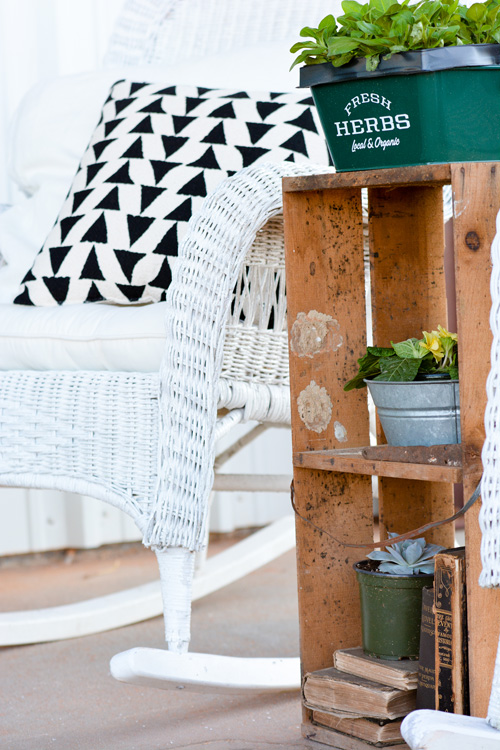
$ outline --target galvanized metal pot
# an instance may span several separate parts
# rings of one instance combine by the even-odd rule
[[[423,574],[400,576],[377,572],[372,561],[364,560],[354,565],[359,585],[361,607],[362,645],[364,652],[370,655],[389,660],[410,659],[418,659],[419,651],[422,602],[422,589],[433,584],[434,574]]]
[[[376,380],[365,380],[375,404],[388,444],[396,446],[422,445],[427,446],[460,443],[461,439],[460,428],[459,380],[453,380],[398,382],[374,381]]]

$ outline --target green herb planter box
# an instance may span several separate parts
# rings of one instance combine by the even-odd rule
[[[394,55],[388,60],[382,60],[375,71],[366,71],[365,60],[359,59],[336,69],[329,63],[305,66],[300,69],[300,87],[310,87],[335,167],[340,172],[437,163],[500,160],[500,44],[482,44],[419,50]]]
[[[367,560],[354,564],[360,591],[362,635],[362,644],[364,652],[372,656],[392,660],[397,660],[405,658],[418,659],[422,603],[422,588],[433,585],[434,574],[422,574],[403,576],[377,572],[375,563]]]

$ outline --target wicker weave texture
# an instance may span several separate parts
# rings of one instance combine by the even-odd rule
[[[500,586],[500,417],[500,212],[497,218],[497,232],[492,245],[492,269],[490,287],[492,302],[490,316],[490,325],[493,335],[491,354],[491,367],[487,380],[487,405],[485,413],[485,440],[482,451],[483,473],[481,488],[482,507],[480,513],[479,520],[482,533],[481,549],[482,571],[480,578],[480,585],[485,587]]]
[[[93,496],[107,501],[130,514],[142,530],[154,490],[157,472],[158,400],[158,378],[157,374],[96,372],[52,372],[12,371],[0,373],[0,483],[6,485],[63,489]]]
[[[127,0],[117,21],[104,62],[109,66],[134,65],[176,65],[192,58],[215,55],[237,49],[242,45],[241,36],[244,29],[244,47],[272,44],[294,35],[298,36],[301,28],[315,20],[319,22],[326,14],[332,12],[331,3],[326,0],[308,0],[307,4],[299,0],[257,0],[237,2],[233,0]],[[288,49],[286,45],[284,51],[285,66]]]
[[[145,542],[155,547],[182,546],[195,551],[203,546],[207,516],[206,508],[213,480],[214,440],[220,374],[223,363],[225,326],[239,272],[252,245],[257,231],[272,217],[282,212],[281,180],[283,176],[318,171],[318,166],[266,164],[243,170],[221,184],[204,203],[204,208],[192,221],[182,247],[182,253],[170,288],[171,302],[166,315],[167,345],[160,373],[161,393],[160,451],[161,459],[155,504],[147,531]],[[288,387],[267,388],[270,410],[288,408]],[[256,387],[249,381],[247,395],[247,416],[253,418],[248,403],[253,404],[259,420],[270,421],[269,412],[265,415]],[[238,381],[238,387],[244,389],[244,381]],[[274,407],[273,398],[278,400],[280,406]]]
[[[196,550],[204,547],[209,495],[212,485],[218,408],[243,409],[245,419],[287,424],[290,410],[285,326],[286,301],[284,292],[281,177],[287,175],[321,171],[325,168],[269,164],[246,169],[227,179],[205,202],[202,211],[193,219],[180,250],[166,304],[166,345],[160,374],[101,372],[42,372],[24,371],[0,373],[0,484],[74,491],[108,501],[128,513],[142,530],[145,544],[160,550],[174,545]]]

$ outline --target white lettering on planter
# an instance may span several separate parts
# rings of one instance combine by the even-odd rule
[[[395,116],[396,127],[399,129],[405,129],[410,128],[410,122],[408,114],[399,114]]]
[[[337,136],[341,136],[358,135],[373,132],[386,132],[396,130],[403,130],[411,127],[410,119],[408,114],[400,114],[393,117],[390,115],[382,116],[378,118],[374,117],[369,117],[362,119],[355,119],[335,122],[337,130]]]
[[[369,93],[365,92],[351,99],[344,108],[348,116],[351,116],[351,111],[362,104],[371,103],[379,104],[389,110],[391,107],[391,101],[382,96],[374,92]]]
[[[384,151],[388,148],[400,146],[401,141],[394,131],[406,130],[411,128],[410,116],[406,113],[388,114],[383,114],[361,117],[365,105],[369,105],[372,113],[374,104],[387,110],[391,110],[393,102],[377,92],[363,92],[348,101],[344,108],[349,119],[335,122],[337,137],[367,136],[363,138],[352,138],[351,152],[378,149]],[[385,134],[383,137],[379,135],[370,137],[371,134]]]

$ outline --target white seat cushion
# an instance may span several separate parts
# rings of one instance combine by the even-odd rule
[[[165,302],[140,306],[123,307],[103,304],[90,305],[86,304],[61,306],[56,308],[34,308],[15,305],[0,305],[0,370],[22,369],[41,370],[98,370],[158,372],[165,342]]]

